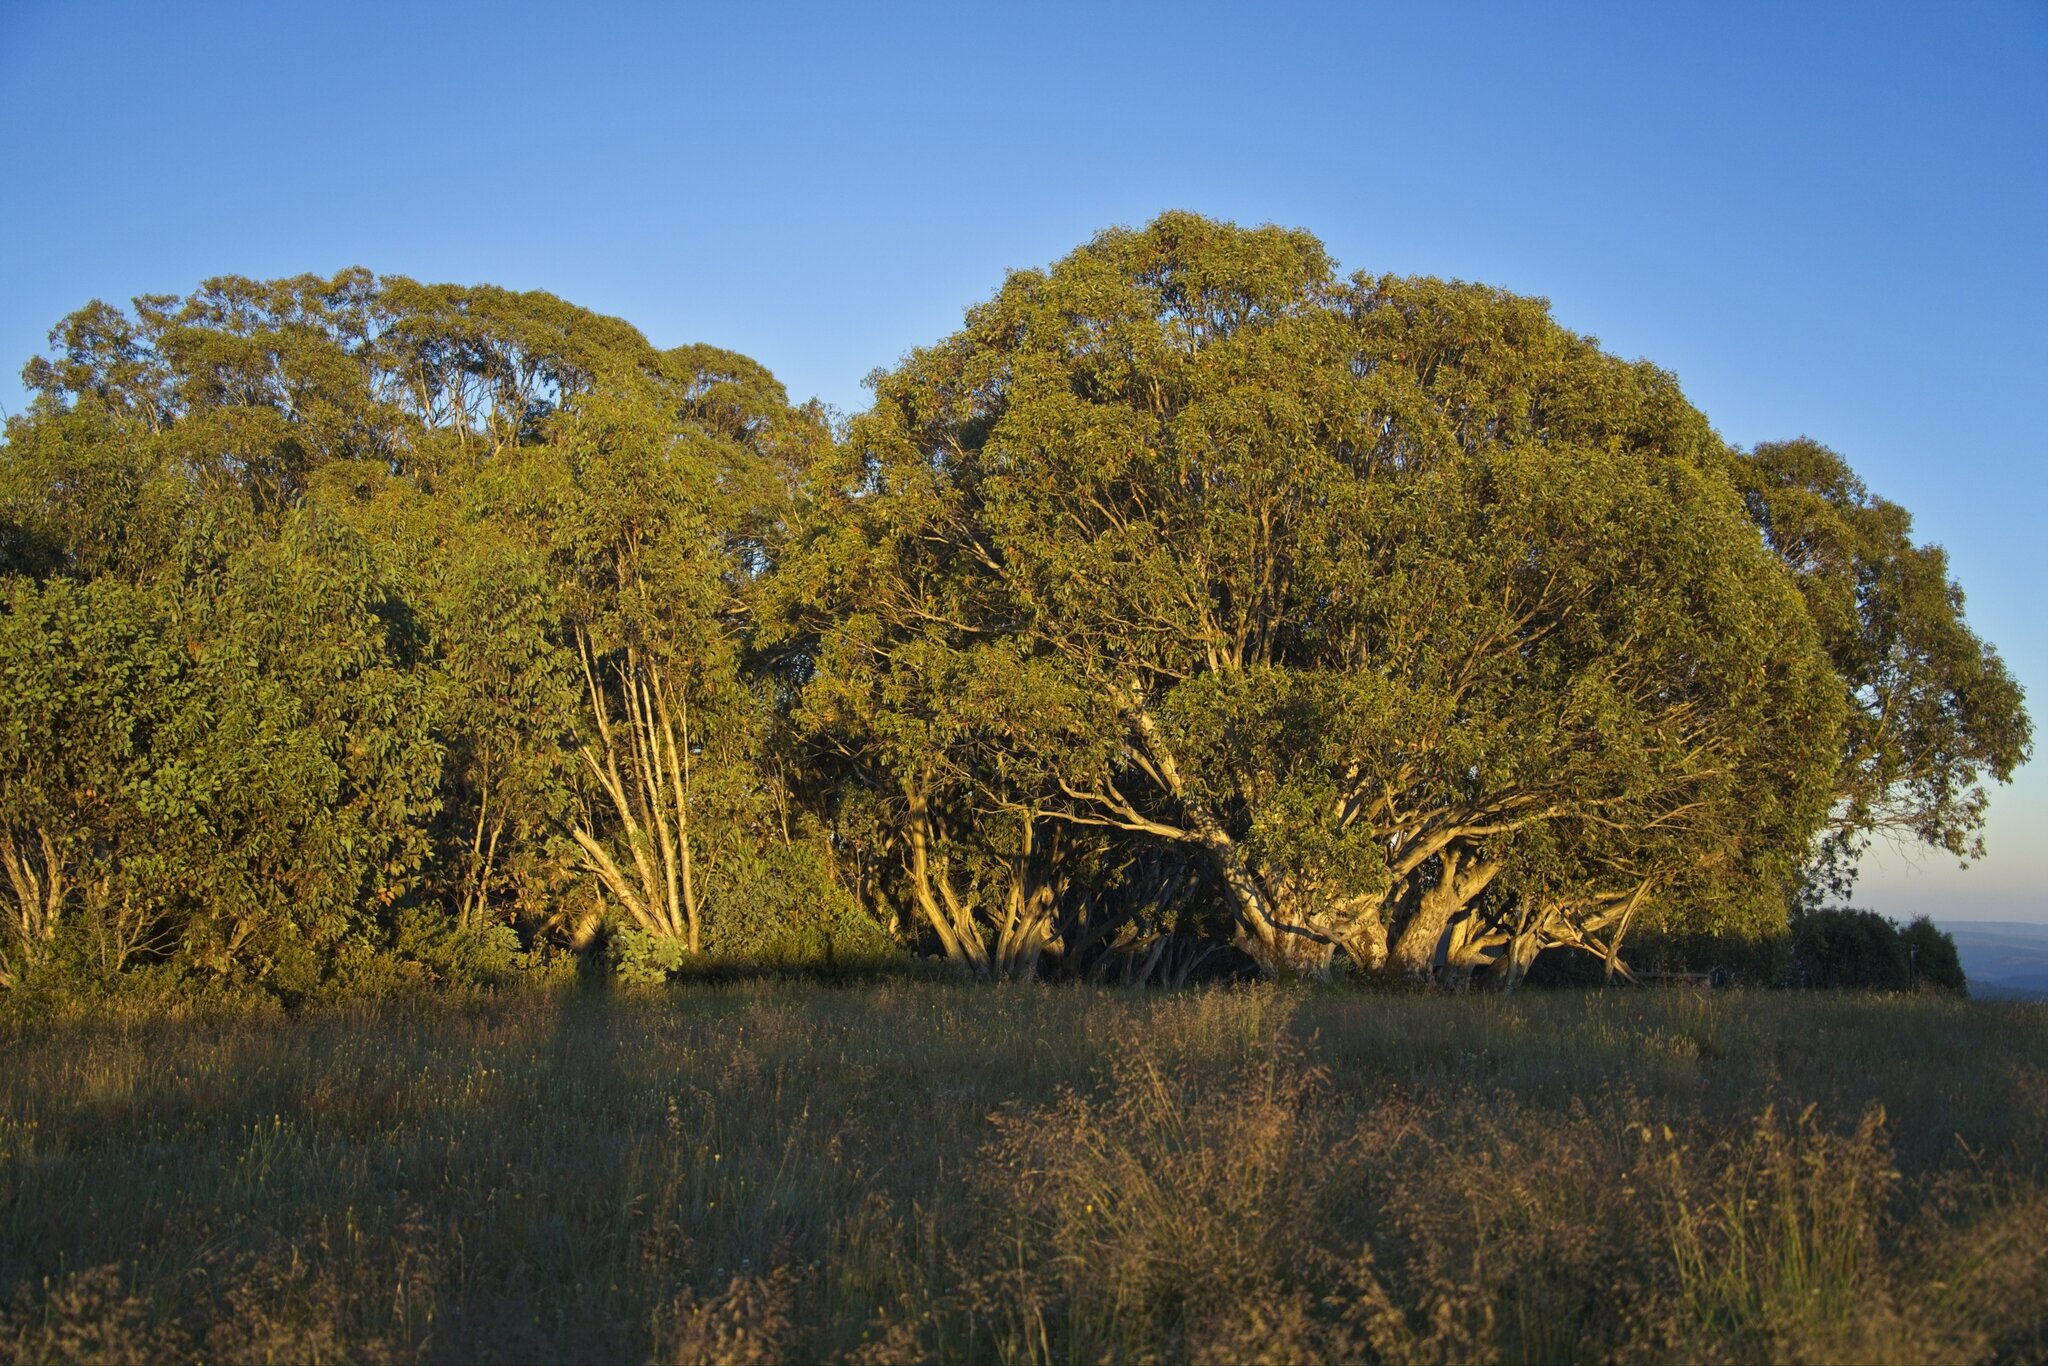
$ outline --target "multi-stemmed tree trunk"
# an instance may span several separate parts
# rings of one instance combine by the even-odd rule
[[[584,746],[580,753],[611,819],[617,823],[626,856],[624,867],[591,820],[575,822],[570,833],[585,860],[585,865],[638,928],[650,934],[684,942],[691,953],[700,951],[702,927],[692,863],[690,811],[691,749],[687,688],[671,686],[666,667],[634,646],[610,663],[595,659],[587,637],[579,632],[578,641],[597,744]]]
[[[1438,862],[1437,874],[1428,884],[1415,888],[1414,905],[1393,947],[1390,961],[1394,968],[1412,977],[1427,978],[1433,974],[1439,949],[1444,946],[1453,917],[1472,903],[1505,868],[1502,859],[1487,859],[1460,845],[1451,845],[1435,856]]]
[[[0,988],[13,988],[23,972],[33,968],[46,958],[70,890],[63,860],[48,833],[39,827],[25,837],[12,829],[0,829],[0,871],[4,871],[8,904],[4,937],[0,937]]]
[[[117,885],[115,857],[103,850],[104,857],[90,857],[74,846],[70,858],[43,826],[25,836],[13,829],[0,830],[0,906],[5,906],[5,925],[0,927],[0,990],[17,986],[22,974],[47,962],[60,932],[67,927],[85,962],[99,973],[110,978],[146,949],[163,947],[162,914],[143,888]]]
[[[459,891],[457,917],[458,925],[465,929],[481,923],[488,905],[499,845],[506,823],[503,813],[493,809],[487,784],[479,795],[477,818]]]
[[[946,958],[979,979],[998,980],[1032,977],[1054,928],[1055,887],[1047,865],[1052,861],[1043,845],[1057,836],[1041,835],[1039,819],[1031,811],[1007,812],[1000,825],[1017,827],[1014,845],[1006,852],[957,849],[963,860],[981,864],[983,877],[961,876],[955,865],[954,846],[940,838],[923,774],[903,780],[906,881],[918,915],[938,940]]]

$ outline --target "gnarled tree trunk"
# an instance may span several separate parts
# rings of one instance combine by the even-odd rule
[[[1442,851],[1439,875],[1415,900],[1415,908],[1395,940],[1389,963],[1394,970],[1419,979],[1433,976],[1439,949],[1443,947],[1453,918],[1484,890],[1502,870],[1501,862],[1481,859],[1455,843]]]

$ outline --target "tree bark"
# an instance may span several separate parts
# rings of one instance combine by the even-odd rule
[[[1389,956],[1388,929],[1381,912],[1381,897],[1376,894],[1349,898],[1339,904],[1339,912],[1348,910],[1350,914],[1340,916],[1340,922],[1349,928],[1342,945],[1354,966],[1358,971],[1377,972],[1384,968]]]
[[[26,967],[41,962],[54,935],[70,890],[63,861],[46,830],[35,829],[33,847],[25,847],[12,830],[0,831],[0,868],[4,870],[14,906],[8,928],[18,944],[19,961]],[[12,987],[18,975],[6,956],[0,953],[0,986]]]
[[[947,959],[985,980],[991,974],[986,946],[942,873],[931,865],[929,806],[921,786],[908,779],[903,784],[908,810],[907,831],[911,854],[910,875],[914,902],[939,938]]]
[[[620,824],[635,876],[628,876],[588,823],[578,823],[568,832],[584,854],[584,865],[623,906],[640,930],[683,941],[691,954],[700,951],[701,924],[694,883],[689,822],[687,699],[681,699],[684,733],[679,740],[669,706],[663,669],[629,648],[624,661],[614,666],[624,716],[616,727],[611,719],[609,699],[587,639],[579,633],[578,641],[588,698],[603,755],[585,745],[581,756]]]
[[[1500,862],[1479,860],[1453,844],[1442,852],[1442,873],[1435,885],[1423,892],[1413,915],[1402,929],[1391,954],[1390,967],[1412,977],[1425,978],[1433,976],[1436,956],[1454,916],[1480,894],[1501,870]]]

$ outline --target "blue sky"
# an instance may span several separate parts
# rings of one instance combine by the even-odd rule
[[[280,275],[345,267],[548,291],[635,322],[659,345],[705,340],[756,355],[801,396],[859,409],[862,375],[945,333],[1013,267],[1045,264],[1110,223],[1138,224],[1167,207],[1313,230],[1348,268],[1473,278],[1549,298],[1563,323],[1672,370],[1727,438],[1743,444],[1804,433],[1831,444],[1950,551],[1973,618],[2048,712],[2042,399],[2048,379],[2048,5],[2032,0],[1936,5],[1169,5],[995,6],[80,4],[0,0],[0,113],[9,169],[0,229],[0,404],[21,406],[12,374],[61,315],[91,298],[183,291],[210,274]],[[1989,860],[1959,876],[1945,857],[1875,859],[1857,900],[1895,914],[2048,920],[2048,764],[1994,798]]]

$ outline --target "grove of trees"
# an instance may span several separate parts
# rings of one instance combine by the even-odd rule
[[[705,345],[659,351],[630,326],[544,296],[369,275],[208,281],[190,295],[90,305],[57,324],[0,454],[0,987],[140,981],[306,995],[368,981],[486,976],[596,947],[626,975],[655,976],[699,956],[802,962],[910,951],[977,975],[1177,983],[1202,974],[1372,972],[1511,987],[1546,949],[1592,954],[1617,972],[1631,927],[1760,936],[1846,888],[1871,837],[1907,837],[1966,858],[1980,853],[1986,783],[2006,780],[2031,750],[2021,689],[1967,623],[1944,557],[1828,449],[1805,439],[1736,450],[1664,373],[1558,327],[1542,301],[1435,279],[1340,274],[1313,237],[1178,214],[1102,234],[1048,270],[1016,272],[951,335],[874,377],[872,409],[847,421],[788,397],[758,363]]]

